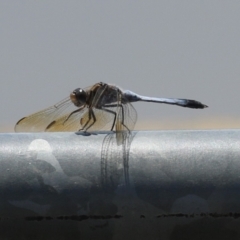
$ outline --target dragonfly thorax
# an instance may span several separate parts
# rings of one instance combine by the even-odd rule
[[[85,105],[87,100],[87,94],[83,89],[79,88],[76,89],[70,94],[70,98],[74,105],[78,107]]]

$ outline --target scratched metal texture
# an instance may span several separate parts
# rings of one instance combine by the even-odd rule
[[[214,131],[170,131],[134,132],[128,140],[122,145],[115,144],[115,134],[101,132],[89,134],[69,133],[18,133],[0,134],[0,239],[116,239],[206,239],[240,239],[240,130],[218,130]]]

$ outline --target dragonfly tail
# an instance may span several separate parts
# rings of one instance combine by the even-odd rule
[[[183,107],[198,109],[203,109],[208,107],[208,106],[198,101],[194,100],[187,99],[183,99],[165,98],[156,98],[141,96],[139,101],[150,102],[161,103],[166,104],[175,105]]]

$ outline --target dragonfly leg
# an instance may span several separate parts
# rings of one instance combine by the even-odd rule
[[[80,108],[70,113],[66,119],[64,120],[63,124],[64,126],[65,122],[67,122],[70,117],[74,114],[82,110],[82,108]]]
[[[116,112],[113,111],[105,108],[101,108],[102,110],[110,113],[114,115],[114,118],[113,123],[111,129],[112,132],[114,127],[115,126],[116,118]],[[106,105],[105,107],[107,107]]]
[[[88,113],[89,115],[89,119],[88,120],[80,130],[84,130],[87,131],[93,124],[94,126],[95,121],[96,123],[96,118],[94,113],[92,109],[90,108]],[[88,126],[88,125],[92,118],[93,118],[93,122]]]
[[[122,118],[121,123],[130,133],[130,129],[125,125],[124,120],[124,109],[122,104],[110,104],[108,105],[104,105],[104,108],[101,108],[101,109],[111,113],[115,115],[114,121],[112,126],[111,131],[112,131],[116,121],[116,112],[106,109],[108,107],[121,107],[122,114]]]

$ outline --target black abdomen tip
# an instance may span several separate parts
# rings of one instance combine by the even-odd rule
[[[202,103],[195,100],[187,100],[187,102],[185,106],[186,107],[190,108],[203,109],[209,107],[207,105],[203,104]]]

